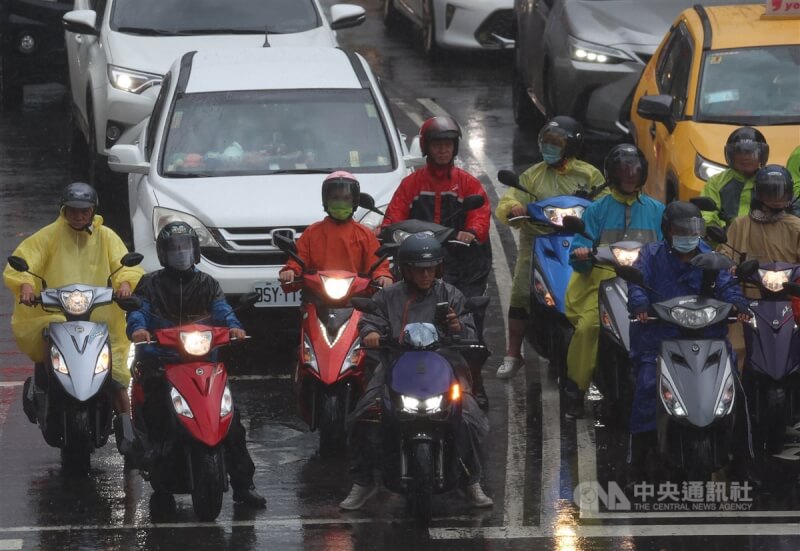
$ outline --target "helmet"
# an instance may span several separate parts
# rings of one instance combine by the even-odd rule
[[[784,201],[787,203],[791,202],[793,198],[793,181],[789,172],[783,167],[776,164],[771,164],[762,168],[756,173],[752,197],[754,202],[758,204],[765,200],[772,201]]]
[[[648,164],[646,159],[642,153],[636,146],[629,144],[620,144],[613,147],[605,158],[604,165],[604,173],[605,179],[609,186],[614,189],[619,189],[621,183],[620,178],[621,169],[628,175],[638,179],[637,188],[641,188],[646,182],[648,173]]]
[[[695,205],[689,202],[679,201],[673,201],[666,206],[662,219],[662,233],[666,236],[670,234],[684,236],[697,236],[702,237],[705,232],[705,224],[700,209]]]
[[[166,224],[158,234],[156,241],[157,256],[161,265],[166,268],[171,268],[178,271],[185,271],[189,269],[200,261],[200,248],[198,234],[187,222],[177,221]]]
[[[451,139],[454,143],[454,156],[458,154],[459,143],[462,135],[459,125],[454,119],[448,116],[438,116],[427,119],[420,128],[419,134],[421,151],[424,156],[428,156],[430,141],[438,139]]]
[[[769,156],[769,147],[763,134],[757,129],[750,127],[741,127],[732,132],[729,136],[724,150],[726,162],[731,167],[736,153],[750,153],[758,156],[759,164],[762,166],[766,164]]]
[[[322,184],[321,193],[323,207],[326,213],[328,213],[328,198],[329,194],[336,190],[344,190],[350,193],[352,197],[353,207],[353,212],[359,207],[360,185],[356,178],[350,173],[342,170],[333,172],[326,177]]]
[[[583,144],[583,129],[581,124],[571,117],[567,116],[556,116],[549,120],[541,129],[538,136],[538,143],[540,150],[543,144],[555,145],[561,147],[561,159],[575,157],[580,150]]]
[[[74,182],[65,187],[61,195],[60,203],[61,207],[86,208],[91,208],[96,209],[99,203],[97,193],[93,187],[89,184],[84,182]]]
[[[444,251],[439,241],[432,234],[425,232],[411,234],[405,238],[400,245],[396,254],[395,261],[402,267],[408,266],[423,267],[440,266],[444,260]]]

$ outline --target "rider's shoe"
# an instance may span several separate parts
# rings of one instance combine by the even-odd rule
[[[255,485],[251,484],[246,488],[234,488],[233,493],[233,501],[238,504],[253,508],[266,508],[266,499],[257,492]]]
[[[479,482],[476,482],[465,487],[459,492],[466,501],[475,508],[487,508],[493,506],[493,500],[485,494],[481,487]]]
[[[496,377],[503,379],[509,379],[513,377],[519,369],[524,366],[524,359],[511,356],[504,356],[503,361],[496,373]]]
[[[359,484],[354,483],[350,492],[346,498],[339,504],[340,508],[344,510],[353,511],[361,509],[366,503],[370,499],[378,492],[378,488],[377,484],[373,483],[367,486],[363,486]]]

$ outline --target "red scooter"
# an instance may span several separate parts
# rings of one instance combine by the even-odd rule
[[[361,314],[349,304],[352,297],[367,297],[372,295],[378,287],[372,282],[372,274],[387,257],[382,257],[364,274],[333,270],[317,271],[306,270],[304,262],[297,254],[294,242],[277,235],[276,245],[304,268],[302,276],[290,284],[282,285],[286,292],[303,289],[302,320],[298,358],[295,368],[294,379],[300,413],[312,431],[319,430],[319,456],[329,457],[343,450],[346,441],[345,420],[365,390],[364,367],[365,353],[360,347],[358,324]]]

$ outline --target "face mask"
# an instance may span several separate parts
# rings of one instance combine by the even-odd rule
[[[700,238],[699,236],[673,236],[672,241],[672,248],[681,253],[689,253],[693,251],[698,247]]]
[[[549,165],[556,165],[563,159],[562,152],[562,148],[556,145],[543,143],[540,147],[540,151],[542,155],[545,162]]]
[[[190,249],[184,249],[186,250],[168,251],[166,253],[166,266],[177,271],[185,271],[191,268],[194,264],[194,252]]]
[[[330,201],[327,208],[328,212],[333,219],[340,221],[346,221],[353,215],[353,207],[351,202],[343,201]]]

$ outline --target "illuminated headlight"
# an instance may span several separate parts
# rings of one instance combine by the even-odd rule
[[[678,323],[683,326],[689,328],[694,328],[706,326],[715,319],[717,315],[717,308],[709,306],[701,309],[689,309],[681,307],[675,307],[670,310],[671,317]]]
[[[319,370],[317,362],[315,353],[312,345],[307,335],[304,335],[303,343],[303,347],[302,351],[303,355],[302,359],[303,363],[308,365],[312,368],[319,373]]]
[[[17,47],[20,53],[26,54],[30,54],[34,52],[38,45],[33,35],[26,33],[18,37]]]
[[[195,217],[183,212],[161,207],[155,207],[153,213],[153,234],[155,240],[163,227],[172,222],[184,222],[191,226],[196,232],[198,236],[199,243],[201,247],[220,247],[220,245],[207,228]]]
[[[571,54],[571,58],[576,61],[604,64],[615,64],[634,60],[623,51],[617,49],[603,46],[582,41],[569,36]]]
[[[566,216],[571,216],[581,218],[585,209],[581,205],[569,208],[545,207],[543,210],[550,222],[552,224],[556,226],[563,226],[563,218]]]
[[[788,282],[793,270],[780,270],[778,271],[764,270],[759,269],[759,274],[763,287],[772,292],[779,292],[783,290],[783,284]]]
[[[662,373],[660,389],[660,394],[664,405],[669,413],[677,417],[685,417],[687,413],[680,400],[677,396],[667,378]]]
[[[189,418],[194,418],[193,414],[188,404],[179,392],[172,386],[170,393],[171,398],[173,406],[177,414]]]
[[[342,365],[340,370],[340,374],[352,368],[358,364],[364,352],[360,348],[361,343],[360,338],[357,338],[349,350],[347,355]]]
[[[715,410],[715,417],[721,417],[727,415],[732,410],[734,398],[734,382],[732,373],[729,373],[723,385],[721,394],[718,398]]]
[[[104,372],[108,370],[110,362],[110,352],[108,343],[106,343],[101,350],[98,356],[94,372],[95,374],[99,374]]]
[[[220,407],[220,417],[224,417],[228,415],[233,411],[233,405],[232,396],[229,388],[226,384],[221,400]]]
[[[340,300],[345,297],[346,297],[351,285],[354,281],[354,277],[342,278],[336,278],[324,276],[320,276],[325,292],[331,300]]]
[[[713,176],[722,172],[727,168],[712,162],[704,158],[698,154],[696,154],[694,171],[696,176],[705,182]]]
[[[79,290],[75,290],[70,292],[65,291],[60,293],[60,300],[65,311],[71,315],[83,315],[89,310],[93,297],[93,292],[90,290],[83,291]]]
[[[372,230],[380,226],[383,221],[384,216],[375,212],[371,211],[367,211],[367,213],[358,221],[363,225],[367,227]],[[384,205],[377,207],[379,211],[385,212],[385,210],[388,205]]]
[[[640,248],[630,249],[625,249],[621,248],[611,247],[611,251],[615,258],[618,263],[623,266],[632,266],[635,261],[637,260],[641,249]]]
[[[212,331],[195,331],[193,332],[181,332],[180,335],[181,342],[185,351],[189,354],[195,356],[203,356],[207,354],[211,348],[212,336]]]
[[[108,77],[112,86],[120,90],[136,94],[139,94],[152,87],[161,84],[162,76],[148,73],[140,72],[109,65],[108,68]]]
[[[417,413],[421,412],[428,413],[437,413],[441,408],[444,397],[443,395],[439,395],[422,400],[407,396],[401,395],[402,406],[404,411],[410,413]]]
[[[51,346],[50,355],[51,363],[54,370],[65,375],[69,373],[65,360],[56,346]]]

